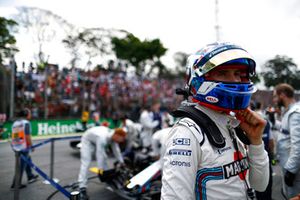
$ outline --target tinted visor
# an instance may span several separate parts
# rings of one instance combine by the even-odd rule
[[[233,82],[246,83],[250,83],[249,74],[249,68],[247,65],[237,64],[227,64],[226,62],[226,64],[219,66],[214,69],[210,71],[206,74],[204,75],[205,79],[205,80],[212,81],[217,81],[230,83]],[[235,79],[230,81],[230,80],[233,75],[234,78]],[[223,79],[227,76],[229,80]],[[220,81],[218,77],[222,77]]]

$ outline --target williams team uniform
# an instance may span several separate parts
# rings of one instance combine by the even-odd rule
[[[298,103],[291,104],[288,109],[284,112],[281,124],[281,130],[277,140],[277,152],[281,167],[284,174],[287,170],[295,175],[295,179],[292,187],[288,187],[285,183],[283,188],[285,192],[289,198],[296,196],[300,191],[300,102],[296,102]]]
[[[162,190],[161,199],[168,200],[181,199],[190,200],[194,199],[205,200],[211,200],[224,199],[232,200],[233,198],[237,200],[247,199],[247,188],[246,184],[258,191],[264,190],[268,184],[269,174],[269,165],[267,152],[264,149],[264,144],[258,145],[250,145],[245,148],[245,145],[235,136],[233,128],[237,127],[240,122],[232,117],[214,111],[201,106],[195,107],[208,115],[216,124],[226,141],[226,146],[222,148],[213,147],[209,142],[207,136],[202,132],[200,127],[191,119],[186,117],[179,120],[170,132],[166,144],[166,151],[163,159],[164,165],[163,164]],[[238,152],[233,143],[233,137],[237,141],[238,147]],[[231,130],[231,135],[229,129]]]
[[[92,159],[92,155],[93,151],[96,151],[97,168],[105,170],[109,169],[107,163],[108,157],[105,150],[108,144],[110,144],[112,148],[115,157],[120,163],[124,163],[124,161],[120,149],[119,145],[117,143],[113,142],[111,138],[115,131],[104,126],[98,126],[89,129],[82,135],[81,142],[82,146],[81,149],[81,166],[79,175],[78,180],[80,188],[86,188],[87,184],[87,180],[88,168],[90,164]]]

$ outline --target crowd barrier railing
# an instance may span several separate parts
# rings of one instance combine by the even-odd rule
[[[54,174],[54,144],[56,140],[61,140],[78,139],[82,137],[80,136],[66,136],[68,137],[52,138],[48,139],[34,145],[33,145],[29,148],[25,149],[21,151],[15,151],[15,185],[14,196],[14,200],[19,200],[20,194],[19,185],[20,187],[21,179],[21,159],[41,176],[66,197],[71,200],[77,200],[79,197],[79,192],[77,191],[72,191],[70,192],[68,191],[54,180],[53,178]],[[50,161],[50,176],[49,176],[44,172],[36,165],[29,159],[22,154],[22,152],[29,152],[33,150],[31,149],[35,149],[46,144],[51,142]]]

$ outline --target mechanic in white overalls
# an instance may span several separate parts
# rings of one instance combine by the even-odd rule
[[[82,135],[81,142],[82,146],[81,147],[81,163],[80,172],[78,178],[79,185],[80,189],[80,200],[87,200],[88,198],[86,190],[87,186],[87,179],[88,169],[92,159],[92,155],[95,149],[96,153],[97,167],[103,170],[108,170],[108,162],[107,164],[108,157],[105,150],[106,147],[109,143],[111,146],[115,157],[119,163],[124,163],[123,157],[122,157],[120,149],[119,144],[124,142],[126,138],[127,133],[121,128],[111,129],[105,126],[96,126],[98,127],[93,127],[85,131],[86,132]]]

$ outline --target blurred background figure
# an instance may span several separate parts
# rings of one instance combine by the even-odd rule
[[[131,119],[129,119],[127,115],[123,115],[121,118],[121,127],[125,129],[127,133],[126,143],[124,153],[123,151],[123,156],[128,158],[131,160],[133,160],[134,154],[134,150],[140,147],[141,145],[140,140],[139,142],[140,133],[142,129],[142,125],[138,123],[133,122]]]
[[[95,125],[95,126],[99,126],[100,124],[100,113],[98,112],[93,112],[92,118]]]
[[[283,83],[276,86],[273,93],[274,102],[276,103],[279,108],[283,108],[282,118],[280,132],[278,136],[277,143],[277,153],[280,165],[282,169],[283,179],[283,191],[287,199],[294,197],[299,193],[300,189],[300,102],[296,102],[294,95],[294,89],[291,85]]]
[[[25,150],[29,148],[32,146],[31,131],[30,118],[31,120],[31,113],[29,109],[25,108],[24,110],[19,113],[18,117],[19,119],[14,122],[12,126],[12,144],[11,144],[14,151],[19,151],[21,155],[22,155],[26,158],[31,161],[31,159],[28,149],[27,151]],[[20,164],[21,162],[20,171],[20,179],[15,181],[15,177],[14,176],[13,182],[11,186],[11,189],[15,189],[15,187],[16,181],[19,181],[19,188],[23,188],[27,186],[22,184],[22,178],[24,170],[26,171],[28,183],[32,183],[36,181],[38,177],[38,175],[33,174],[31,167],[22,159],[21,158]]]
[[[82,127],[82,131],[85,131],[87,129],[87,125],[89,118],[89,111],[85,110],[83,110],[81,118]]]
[[[162,113],[162,128],[166,128],[170,127],[174,125],[174,117],[168,112],[166,111]]]
[[[271,128],[271,124],[264,112],[264,111],[262,108],[262,104],[259,102],[254,102],[252,106],[252,107],[254,110],[256,112],[261,116],[267,121],[267,123],[263,132],[263,136],[262,138],[264,142],[264,147],[267,152],[268,152],[269,160],[269,165],[270,173],[268,186],[264,192],[260,192],[256,191],[256,196],[258,200],[272,200],[272,186],[273,182],[272,173],[273,172],[272,167],[272,161],[274,158],[274,140]]]
[[[6,114],[4,113],[0,113],[0,139],[2,139],[2,135],[4,132],[4,124],[6,120]]]
[[[154,102],[150,108],[149,104],[144,107],[140,116],[140,122],[142,126],[142,131],[140,136],[141,138],[143,148],[142,152],[144,153],[149,152],[151,145],[152,136],[154,129],[158,127],[161,124],[160,117],[156,116],[155,118],[153,112],[153,111],[157,111],[159,108],[160,104],[156,102]]]
[[[153,118],[154,121],[158,121],[159,123],[155,128],[154,126],[153,132],[157,132],[155,131],[162,129],[162,116],[160,110],[161,105],[159,101],[155,101],[152,105],[151,109],[153,117]]]
[[[172,128],[170,127],[166,128],[164,128],[155,132],[152,137],[152,141],[151,148],[150,156],[157,160],[163,157],[165,150],[165,141],[167,140],[168,134]]]

